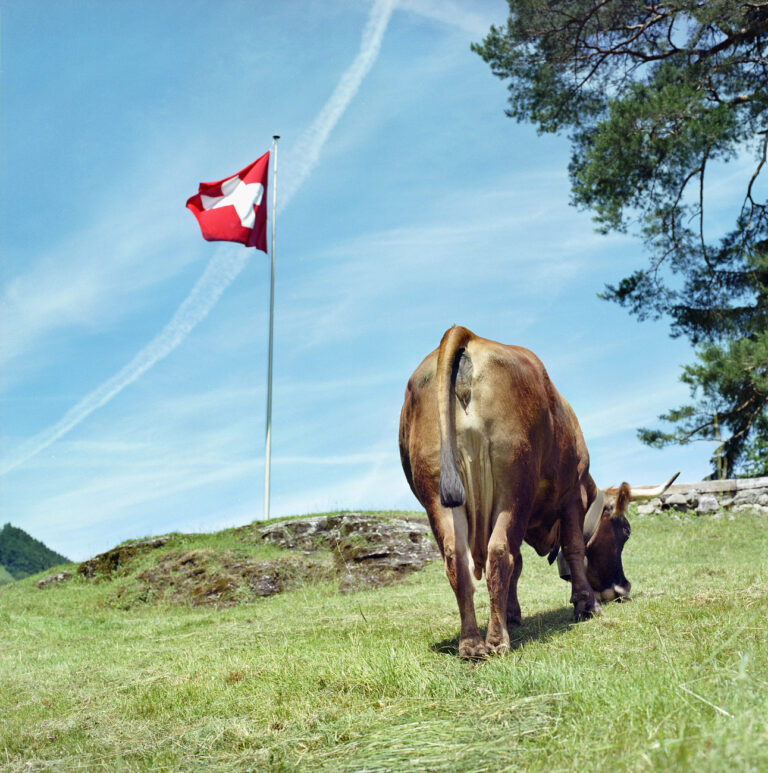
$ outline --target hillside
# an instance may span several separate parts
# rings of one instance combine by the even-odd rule
[[[761,509],[737,513],[634,515],[624,565],[633,586],[631,603],[605,604],[600,618],[574,625],[569,589],[551,566],[526,546],[519,588],[524,624],[510,629],[513,652],[478,664],[459,660],[457,605],[439,560],[372,589],[351,592],[338,575],[385,551],[373,548],[346,514],[328,518],[336,532],[316,528],[319,517],[275,521],[212,534],[172,534],[131,543],[44,579],[27,579],[0,587],[0,767],[12,773],[33,770],[401,771],[577,770],[681,771],[768,770],[768,651],[765,640],[768,611],[768,519]],[[481,627],[488,618],[488,595],[482,580],[474,597]],[[329,547],[337,538],[344,549],[338,561]]]
[[[367,513],[344,513],[274,520],[268,523],[257,523],[212,534],[185,535],[176,533],[127,542],[83,562],[77,568],[78,577],[93,583],[110,582],[104,601],[125,608],[150,604],[227,607],[328,581],[336,582],[343,593],[398,583],[440,556],[425,518],[411,514]],[[72,579],[72,572],[65,572],[37,580],[39,587]]]
[[[6,575],[10,576],[12,580],[18,580],[60,564],[69,563],[68,559],[45,546],[42,542],[33,538],[23,530],[8,523],[0,531],[0,565],[6,572],[0,571],[0,585],[8,581]]]

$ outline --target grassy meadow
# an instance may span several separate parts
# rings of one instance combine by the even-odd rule
[[[226,606],[194,606],[162,594],[148,594],[137,578],[173,548],[192,550],[215,564],[220,553],[270,559],[283,552],[243,538],[242,529],[210,535],[174,535],[166,546],[136,557],[127,571],[103,583],[74,578],[39,590],[33,577],[0,587],[0,769],[8,771],[282,770],[385,771],[607,770],[616,771],[766,771],[768,761],[768,517],[747,511],[734,517],[636,516],[625,556],[625,571],[634,588],[631,603],[605,605],[603,617],[573,625],[568,586],[546,562],[526,547],[519,593],[525,624],[511,631],[515,649],[509,655],[474,664],[457,658],[458,612],[451,590],[437,562],[394,586],[346,595],[320,573],[315,582],[279,595]],[[481,626],[487,619],[487,592],[482,582],[475,597]]]

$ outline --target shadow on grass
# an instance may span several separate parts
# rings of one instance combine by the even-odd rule
[[[531,641],[545,641],[567,630],[574,624],[573,610],[571,606],[560,609],[541,612],[524,618],[521,626],[509,626],[511,650],[516,650],[523,647]],[[458,657],[459,635],[452,638],[435,643],[429,648],[434,652]],[[486,628],[480,628],[481,635],[485,636]]]

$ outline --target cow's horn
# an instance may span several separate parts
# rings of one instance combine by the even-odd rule
[[[657,486],[631,487],[630,492],[630,499],[633,501],[652,498],[660,496],[668,489],[681,473],[677,472],[663,485]]]

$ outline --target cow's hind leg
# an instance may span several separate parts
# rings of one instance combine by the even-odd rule
[[[510,641],[507,625],[512,578],[515,577],[514,603],[517,607],[517,614],[519,618],[519,606],[516,599],[516,580],[521,570],[521,564],[518,559],[520,554],[520,540],[516,532],[515,517],[510,509],[498,513],[488,545],[488,555],[486,569],[486,574],[490,603],[490,615],[486,643],[490,652],[500,653],[510,650]]]
[[[464,659],[474,659],[485,658],[488,653],[486,644],[478,630],[473,598],[475,588],[472,576],[472,561],[468,543],[466,511],[464,507],[448,508],[435,504],[430,515],[436,527],[444,560],[446,574],[457,599],[461,622],[459,645],[459,656]]]

